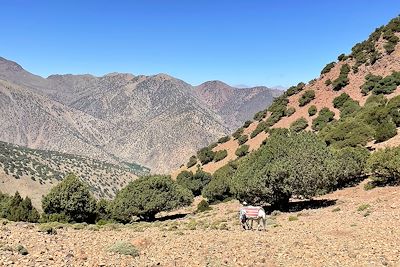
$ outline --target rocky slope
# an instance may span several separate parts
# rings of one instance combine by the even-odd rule
[[[283,90],[272,89],[268,90],[268,88],[262,86],[249,88],[238,88],[232,87],[220,81],[209,81],[195,87],[195,94],[209,105],[221,115],[229,129],[235,129],[241,126],[243,122],[252,118],[255,113],[270,105],[274,99],[283,93]]]
[[[164,74],[149,76],[135,76],[130,74],[114,73],[99,77],[88,75],[52,75],[45,79],[27,72],[15,62],[0,58],[0,111],[1,117],[0,140],[34,148],[49,149],[101,159],[116,163],[115,158],[131,162],[136,162],[149,167],[155,172],[167,172],[176,167],[199,148],[224,135],[231,131],[233,126],[241,124],[247,116],[237,115],[249,105],[267,106],[274,95],[268,88],[245,89],[230,95],[224,107],[212,105],[212,99],[204,100],[201,88],[197,89],[180,80]],[[224,90],[217,88],[212,96],[227,95]],[[225,108],[235,100],[236,109]],[[253,100],[255,96],[259,96],[257,101]]]
[[[397,224],[400,217],[400,194],[397,187],[376,188],[367,192],[361,186],[344,189],[316,199],[313,205],[307,201],[294,203],[291,212],[279,213],[268,217],[267,231],[242,231],[238,223],[237,212],[240,206],[238,202],[234,201],[213,206],[213,211],[192,215],[193,208],[180,211],[187,216],[178,220],[169,220],[150,223],[138,223],[124,226],[116,225],[94,226],[74,225],[66,226],[54,224],[57,234],[51,235],[39,231],[44,226],[24,223],[10,223],[0,226],[0,266],[272,266],[400,266],[400,229]],[[110,246],[119,241],[124,241],[133,245],[140,252],[138,257],[128,256],[109,251]],[[18,245],[23,245],[29,254],[24,256],[15,251]]]

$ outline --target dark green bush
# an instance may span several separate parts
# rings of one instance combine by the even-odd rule
[[[289,117],[295,113],[296,109],[293,107],[289,107],[286,111],[286,116]]]
[[[382,142],[394,137],[397,133],[396,125],[391,119],[380,124],[379,127],[376,128],[375,137],[376,142]]]
[[[0,217],[5,218],[11,221],[37,222],[40,217],[38,212],[32,205],[31,199],[27,196],[24,200],[20,195],[18,191],[12,197],[7,195],[0,192]]]
[[[215,154],[216,153],[209,148],[209,147],[205,147],[203,148],[197,152],[197,158],[200,160],[201,164],[205,165],[206,164],[214,160]]]
[[[108,200],[104,199],[100,199],[96,204],[96,222],[100,221],[101,220],[108,221],[106,220],[111,220],[111,215],[112,217],[111,210],[111,202]]]
[[[202,193],[203,197],[207,198],[210,203],[216,203],[233,197],[230,189],[231,177],[235,174],[237,167],[237,163],[231,162],[217,170],[213,175],[213,177],[208,185],[203,189]]]
[[[291,96],[296,94],[303,90],[305,86],[305,84],[301,82],[302,83],[300,83],[296,86],[292,86],[285,92],[286,96]]]
[[[319,131],[323,128],[330,122],[334,120],[334,112],[330,111],[327,107],[323,108],[319,111],[319,115],[313,120],[312,125],[312,129],[315,131]]]
[[[374,134],[374,130],[367,124],[360,120],[351,117],[344,120],[341,120],[330,125],[329,125],[320,131],[319,135],[328,145],[332,145],[336,148],[342,148],[350,146],[351,147],[355,147],[359,145],[365,146],[368,142],[372,140]]]
[[[262,111],[260,111],[255,114],[253,118],[255,121],[260,121],[266,117],[266,111],[264,110]]]
[[[299,107],[304,106],[309,103],[309,102],[315,98],[315,91],[313,90],[306,90],[303,95],[299,98]]]
[[[306,119],[302,117],[294,121],[290,126],[290,130],[295,132],[299,132],[307,128],[308,127],[308,123]]]
[[[227,136],[223,137],[222,136],[219,140],[218,138],[218,143],[222,143],[220,144],[228,142],[231,138],[229,137],[231,136]]]
[[[276,134],[272,134],[268,139],[265,145],[240,162],[237,171],[232,179],[231,189],[237,199],[246,201],[253,204],[263,205],[267,203],[279,208],[287,205],[290,197],[294,195],[309,198],[329,191],[335,183],[334,178],[329,170],[332,154],[323,142],[318,139],[316,135],[308,132],[286,135]]]
[[[338,61],[343,61],[347,59],[347,56],[344,54],[340,54],[338,57]]]
[[[172,180],[171,177],[167,176],[154,175],[140,178],[131,182],[118,193],[115,198],[112,205],[113,218],[118,221],[126,223],[131,221],[133,216],[138,216],[143,219],[148,220],[154,220],[156,214],[162,211],[168,211],[177,208],[189,205],[193,202],[193,194],[187,189]]]
[[[360,181],[360,178],[364,178],[366,174],[366,165],[369,154],[368,150],[363,147],[345,147],[345,148],[333,151],[333,161],[331,161],[332,165],[330,169],[332,171],[336,181],[336,187],[341,187],[348,186]]]
[[[329,63],[322,69],[321,74],[322,75],[327,73],[331,71],[330,70],[337,64],[334,62],[330,62],[332,63]]]
[[[232,134],[234,135],[232,135],[235,140],[239,138],[241,135],[242,137],[242,135],[244,131],[243,127],[242,127],[238,129]]]
[[[268,129],[267,124],[264,122],[259,122],[255,130],[250,134],[250,138],[254,138],[255,137],[260,133],[264,131],[267,131]]]
[[[214,161],[217,162],[227,157],[228,153],[227,150],[219,150],[221,151],[217,151],[215,154]]]
[[[325,82],[325,85],[328,86],[332,84],[332,81],[329,79],[328,78]]]
[[[211,174],[208,173],[201,170],[196,170],[198,171],[194,174],[190,171],[183,171],[177,176],[176,181],[177,183],[183,187],[188,189],[192,192],[194,196],[196,196],[200,195],[202,190],[210,181],[212,177]]]
[[[317,113],[317,109],[315,105],[313,105],[309,107],[308,112],[309,116],[313,116]]]
[[[372,91],[375,94],[389,94],[393,92],[399,85],[400,87],[400,72],[393,72],[392,74],[387,76],[383,78],[380,76],[378,76],[370,74],[366,75],[365,79],[366,79],[365,83],[361,86],[361,92],[365,95]]]
[[[349,116],[355,113],[361,109],[361,108],[358,102],[351,99],[349,99],[344,103],[340,109],[341,113],[340,114],[341,118],[343,118],[347,116]]]
[[[350,66],[347,64],[345,64],[341,66],[339,77],[332,82],[333,90],[337,91],[340,90],[345,87],[349,83],[348,74],[350,71]]]
[[[188,163],[186,164],[187,168],[191,168],[192,166],[196,165],[197,161],[197,157],[193,155],[193,156],[190,157]]]
[[[69,174],[57,185],[53,187],[47,195],[43,197],[42,202],[43,211],[47,214],[64,214],[69,222],[81,222],[94,223],[96,216],[96,201],[90,191],[88,186],[74,175],[73,174]]]
[[[235,155],[239,157],[243,157],[243,156],[247,155],[247,154],[249,150],[249,146],[247,145],[241,145],[240,148],[239,146],[235,152]]]
[[[239,144],[240,145],[241,145],[247,142],[248,140],[248,135],[243,135],[241,136],[237,139]]]
[[[199,213],[210,210],[212,209],[207,201],[203,199],[203,200],[200,201],[197,206],[196,213]]]
[[[339,96],[334,98],[333,102],[333,106],[338,109],[340,109],[346,101],[350,99],[350,96],[348,94],[344,93],[343,93]]]
[[[251,125],[252,121],[248,120],[244,123],[243,128],[247,128]]]
[[[375,178],[375,182],[379,185],[398,185],[400,182],[400,147],[396,147],[394,148],[388,148],[382,149],[377,151],[371,155],[367,162],[367,168],[370,173],[372,173]]]

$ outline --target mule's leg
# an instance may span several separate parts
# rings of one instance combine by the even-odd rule
[[[254,220],[252,218],[251,223],[251,230],[253,230],[253,222]]]

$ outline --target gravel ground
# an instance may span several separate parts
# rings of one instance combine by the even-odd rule
[[[0,266],[400,266],[400,187],[378,188],[364,192],[363,185],[338,191],[319,199],[332,200],[329,206],[308,208],[292,212],[280,213],[269,217],[267,231],[242,231],[237,220],[237,211],[240,205],[237,200],[213,206],[213,210],[198,214],[190,214],[183,218],[152,223],[139,223],[125,226],[119,225],[94,226],[74,225],[65,225],[58,229],[55,235],[39,232],[45,225],[21,223],[2,222],[0,228]],[[125,241],[135,246],[140,252],[139,256],[135,257],[109,252],[108,248],[118,241]],[[16,249],[18,245],[23,245],[28,251],[29,255],[21,255]]]

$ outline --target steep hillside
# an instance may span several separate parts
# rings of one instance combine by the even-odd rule
[[[91,157],[116,163],[115,158],[131,162],[136,162],[149,167],[155,172],[167,172],[178,167],[180,163],[202,146],[229,132],[247,117],[237,115],[255,104],[263,106],[270,104],[274,92],[266,88],[242,89],[239,94],[235,88],[228,95],[222,90],[214,90],[214,98],[228,97],[223,106],[216,106],[202,98],[196,89],[183,81],[164,74],[149,76],[135,76],[131,74],[113,73],[100,77],[89,75],[52,75],[45,79],[28,72],[15,62],[0,58],[0,111],[1,117],[0,140],[34,148],[48,149]],[[236,109],[228,109],[231,104]]]
[[[367,40],[355,45],[349,55],[340,55],[337,62],[330,63],[321,71],[321,75],[307,84],[301,84],[291,87],[268,108],[255,114],[253,121],[240,128],[231,136],[209,146],[208,150],[216,152],[226,150],[226,157],[202,164],[198,158],[192,157],[188,164],[172,174],[176,175],[183,170],[189,169],[195,171],[198,166],[211,173],[238,157],[236,152],[241,156],[259,147],[268,136],[268,131],[277,128],[290,128],[298,130],[309,130],[317,132],[336,121],[343,122],[349,115],[358,120],[357,110],[364,105],[370,96],[384,94],[385,98],[389,100],[400,94],[400,74],[395,72],[400,72],[400,45],[398,45],[400,33],[400,18],[395,18],[387,25],[376,29]],[[372,139],[366,144],[372,149],[399,144],[399,134],[383,142]],[[342,107],[334,106],[334,100],[345,92],[350,98],[347,109],[343,111]],[[241,143],[242,155],[237,151]]]
[[[41,197],[49,191],[51,187],[60,181],[69,173],[75,173],[83,180],[87,182],[95,196],[99,198],[112,198],[118,190],[137,177],[136,175],[146,174],[149,170],[139,165],[124,163],[117,165],[84,157],[52,151],[32,149],[3,142],[0,141],[0,187],[2,192],[12,194],[18,191],[23,195],[31,197],[33,202],[36,207],[40,207]]]
[[[250,88],[238,88],[232,87],[220,81],[209,81],[195,87],[195,94],[204,101],[221,115],[229,129],[235,129],[241,126],[244,121],[251,119],[256,112],[270,105],[275,97],[277,97],[284,92],[280,90],[272,89],[263,86]]]

